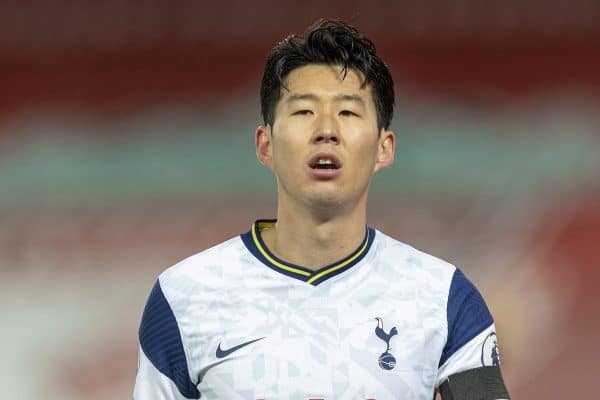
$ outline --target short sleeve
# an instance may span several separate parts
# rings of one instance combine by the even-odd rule
[[[482,296],[476,288],[459,269],[456,269],[451,282],[447,305],[447,323],[448,329],[446,342],[439,363],[437,385],[453,374],[486,365],[499,365],[499,356],[493,318]]]
[[[144,310],[139,330],[139,362],[134,391],[134,400],[170,400],[199,399],[201,395],[190,378],[185,351],[177,321],[169,304],[163,293],[158,280],[152,290]]]

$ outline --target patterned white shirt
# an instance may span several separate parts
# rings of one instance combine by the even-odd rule
[[[134,392],[136,400],[157,399],[296,400],[321,399],[431,400],[437,387],[448,375],[485,365],[498,365],[499,357],[493,319],[478,291],[459,269],[448,263],[419,251],[372,228],[366,228],[364,242],[345,259],[314,271],[279,259],[268,250],[260,236],[261,229],[273,224],[272,219],[254,222],[250,231],[186,259],[161,274],[150,294],[140,327],[139,365]]]

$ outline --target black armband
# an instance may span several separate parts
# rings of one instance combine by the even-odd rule
[[[443,400],[493,400],[510,399],[508,392],[503,381],[499,366],[484,366],[464,371],[450,376],[438,387]]]

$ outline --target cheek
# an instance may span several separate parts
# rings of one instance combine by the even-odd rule
[[[366,177],[367,180],[374,172],[377,159],[378,155],[377,148],[378,150],[377,144],[372,142],[368,142],[363,144],[358,150],[354,157],[356,161],[354,174]]]
[[[378,141],[368,140],[369,141],[364,140],[358,147],[357,153],[357,157],[359,157],[364,163],[369,162],[373,162],[376,160],[378,153]]]
[[[301,161],[302,156],[299,150],[299,144],[295,143],[287,138],[279,138],[281,139],[273,143],[273,158],[275,167],[281,170],[297,170],[297,165],[299,161]]]

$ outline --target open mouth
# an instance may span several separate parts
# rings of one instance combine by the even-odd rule
[[[340,168],[341,164],[339,160],[335,156],[331,155],[317,155],[312,158],[309,164],[310,168],[320,170],[336,170]]]
[[[319,159],[317,162],[312,165],[311,164],[311,168],[316,169],[338,169],[338,167],[332,160],[326,159]]]

